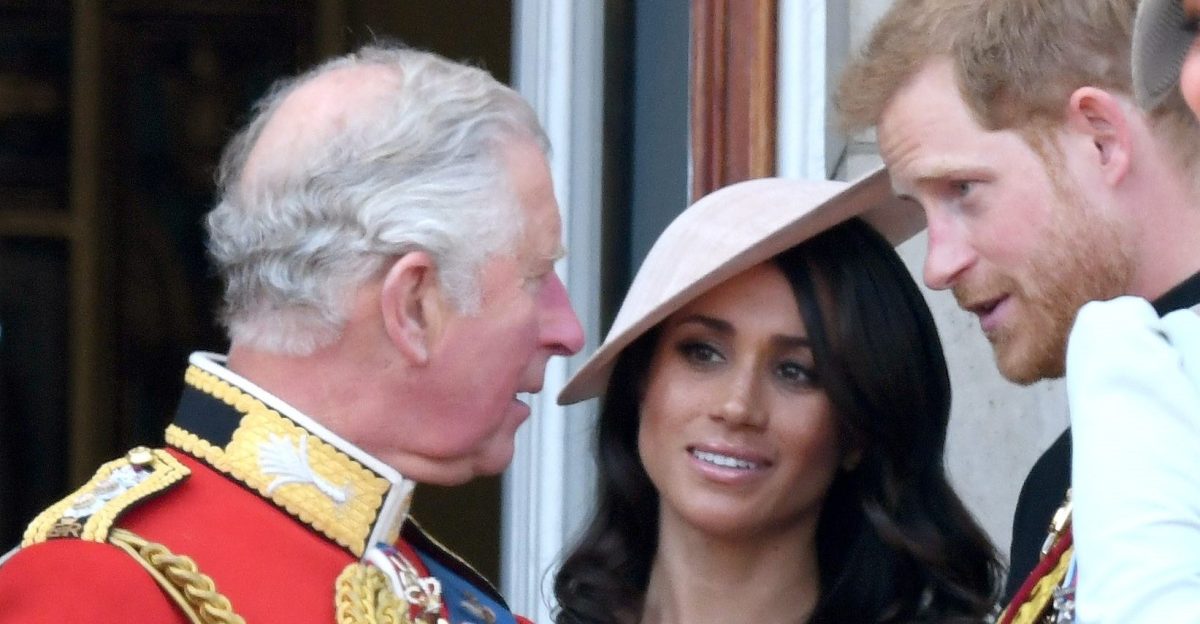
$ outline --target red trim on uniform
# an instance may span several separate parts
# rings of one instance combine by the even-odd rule
[[[1038,581],[1051,572],[1058,563],[1065,551],[1071,546],[1073,539],[1071,528],[1069,525],[1058,538],[1047,555],[1043,557],[1026,578],[1005,610],[1005,617],[997,624],[1010,624],[1019,609],[1019,607],[1029,600],[1031,594]]]

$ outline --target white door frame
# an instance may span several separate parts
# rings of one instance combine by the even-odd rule
[[[547,367],[544,390],[531,398],[532,418],[519,430],[514,460],[503,481],[501,536],[501,589],[514,611],[540,622],[550,622],[553,607],[552,580],[562,551],[569,546],[592,508],[595,496],[592,446],[595,400],[564,408],[554,402],[566,379],[598,345],[599,333],[603,114],[604,2],[552,0],[514,0],[514,86],[533,105],[553,144],[550,165],[562,216],[568,256],[557,266],[588,338],[583,352],[571,359],[553,358]]]
[[[779,0],[779,29],[777,94],[777,174],[783,177],[819,179],[833,179],[847,144],[837,130],[831,104],[835,81],[848,54],[849,28],[849,9],[847,0]]]

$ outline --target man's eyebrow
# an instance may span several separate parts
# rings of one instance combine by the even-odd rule
[[[971,164],[964,164],[938,159],[921,165],[916,176],[903,187],[893,181],[893,193],[900,199],[913,199],[912,194],[913,189],[951,180],[988,178],[992,177],[992,170],[986,166]]]
[[[914,180],[919,184],[924,184],[952,179],[976,178],[989,176],[991,171],[988,167],[980,165],[956,163],[938,160],[931,163]]]
[[[552,251],[545,254],[538,254],[529,260],[527,270],[531,276],[536,275],[540,275],[546,272],[554,270],[554,264],[566,256],[566,248],[560,244]]]

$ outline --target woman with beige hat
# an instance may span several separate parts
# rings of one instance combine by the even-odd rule
[[[600,482],[598,508],[579,544],[568,554],[555,582],[559,622],[977,622],[992,609],[998,572],[994,549],[948,485],[943,469],[943,450],[950,400],[948,376],[936,330],[920,292],[892,247],[920,228],[919,207],[892,199],[887,176],[879,170],[855,184],[769,179],[734,184],[697,201],[667,228],[646,257],[604,342],[559,394],[561,404],[603,397],[597,433]]]

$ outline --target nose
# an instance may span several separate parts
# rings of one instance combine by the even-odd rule
[[[569,300],[565,286],[556,273],[552,273],[547,284],[543,290],[541,334],[542,344],[547,346],[556,355],[570,356],[582,350],[585,338],[582,326]]]
[[[761,427],[765,423],[766,417],[758,396],[758,384],[752,370],[743,370],[734,372],[725,388],[725,398],[714,411],[713,417],[717,420],[723,421],[728,427]]]
[[[959,224],[947,219],[936,217],[927,211],[928,225],[928,245],[923,270],[923,280],[930,289],[943,290],[953,287],[960,277],[975,261],[976,256]]]

